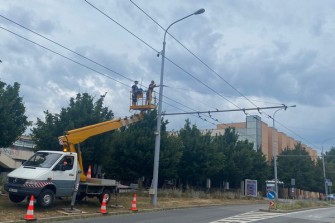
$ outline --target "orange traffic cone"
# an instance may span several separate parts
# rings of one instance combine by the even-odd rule
[[[88,169],[86,178],[89,179],[91,179],[91,166],[90,164]]]
[[[107,214],[106,205],[107,196],[106,198],[107,195],[105,193],[103,199],[102,204],[100,209],[100,213],[105,214]]]
[[[24,219],[27,221],[34,221],[37,219],[35,218],[34,217],[34,197],[32,194],[29,202],[29,205],[27,211],[27,212]]]
[[[135,193],[132,201],[132,205],[130,210],[133,211],[138,211],[138,210],[136,206],[136,195]]]

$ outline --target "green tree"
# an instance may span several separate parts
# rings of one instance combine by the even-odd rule
[[[181,182],[185,185],[192,186],[204,186],[207,178],[214,178],[223,170],[224,164],[224,156],[220,149],[220,145],[212,143],[213,140],[209,132],[204,134],[194,125],[191,126],[190,120],[186,120],[184,127],[179,131],[179,136],[183,143],[184,147],[183,155],[181,159],[179,170],[179,174]]]
[[[266,160],[266,158],[264,154],[263,154],[261,150],[257,150],[257,151],[253,153],[252,160],[252,166],[246,178],[251,179],[257,179],[260,183],[259,185],[263,184],[266,180],[270,179],[271,174],[272,170],[271,166],[269,164]]]
[[[95,102],[93,97],[86,93],[81,94],[77,94],[76,98],[70,98],[69,106],[66,108],[62,108],[59,114],[52,114],[45,110],[45,120],[37,119],[36,127],[32,128],[32,135],[36,144],[36,148],[40,150],[59,150],[60,148],[58,140],[58,136],[61,136],[66,131],[98,123],[113,119],[113,115],[112,111],[109,111],[107,107],[103,107],[104,96],[102,96],[97,100]],[[80,144],[83,156],[84,166],[96,164],[101,164],[104,156],[110,145],[108,138],[112,136],[110,132],[90,138],[84,142]]]
[[[240,182],[245,179],[253,179],[258,180],[259,184],[263,183],[268,177],[270,169],[266,161],[265,157],[260,150],[255,150],[253,147],[253,143],[248,142],[248,140],[240,141],[238,139],[238,135],[234,128],[226,128],[223,136],[224,138],[223,145],[223,151],[226,158],[225,168],[223,172],[224,181],[229,182],[232,188],[240,188]]]
[[[165,180],[174,180],[176,181],[179,177],[178,173],[179,174],[178,170],[183,152],[183,148],[184,148],[183,144],[179,137],[172,135],[168,134],[165,130],[161,134],[161,139],[162,137],[161,144],[160,160],[159,165],[159,181],[161,186],[163,184]]]
[[[22,97],[19,96],[20,84],[15,82],[13,86],[5,84],[4,82],[0,81],[0,130],[1,128],[0,135],[0,147],[7,147],[11,145],[16,139],[24,133],[26,129],[31,123],[27,120],[27,116],[25,114],[25,108]]]
[[[280,180],[284,182],[285,185],[291,185],[291,179],[294,178],[295,180],[296,188],[307,190],[312,190],[312,188],[315,183],[313,178],[315,169],[315,164],[303,146],[300,143],[296,144],[294,149],[287,148],[282,152],[280,156],[278,156],[277,162],[278,176],[280,176]]]
[[[312,171],[312,176],[311,174],[313,184],[311,186],[311,191],[324,192],[325,188],[324,187],[323,167],[323,165],[322,158],[318,157],[314,163],[315,163],[315,166]],[[333,173],[332,175],[327,175],[331,177],[332,177]],[[334,169],[333,170],[334,172]]]
[[[153,166],[155,142],[155,136],[154,132],[156,128],[156,111],[154,110],[145,114],[142,121],[134,124],[126,128],[123,128],[118,131],[116,131],[111,140],[112,142],[112,148],[106,158],[109,163],[107,172],[113,177],[124,182],[135,182],[139,179],[144,179],[145,186],[150,186],[153,172]],[[178,167],[182,151],[182,144],[180,140],[166,132],[166,126],[168,122],[162,120],[160,155],[159,177],[160,185],[166,179],[173,179],[177,178],[177,167]]]
[[[334,193],[335,189],[335,158],[334,160],[335,154],[335,149],[333,146],[330,150],[325,153],[325,157],[324,162],[325,160],[325,166],[326,178],[331,180],[330,181],[332,182],[332,186],[328,189],[331,189],[328,191]],[[322,161],[320,158],[320,166],[322,162]],[[321,191],[324,191],[324,185],[323,188]],[[323,175],[323,170],[322,172],[322,177]],[[321,173],[320,176],[321,178]],[[323,183],[323,180],[322,181]]]
[[[134,123],[126,128],[122,128],[114,133],[111,139],[111,148],[106,156],[107,160],[109,163],[107,171],[111,178],[112,177],[118,179],[124,182],[136,182],[140,178],[144,177],[147,180],[152,174],[153,153],[154,143],[154,112],[146,114],[141,122]]]

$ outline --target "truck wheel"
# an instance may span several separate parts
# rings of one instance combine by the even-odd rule
[[[12,201],[14,203],[18,203],[22,202],[25,198],[25,196],[18,195],[10,193],[9,196],[10,201]]]
[[[54,192],[52,190],[46,189],[44,190],[40,193],[40,194],[37,199],[37,204],[42,207],[50,207],[54,200]]]
[[[98,196],[98,197],[100,204],[102,204],[105,193],[106,195],[106,204],[109,203],[109,202],[111,198],[111,192],[108,190],[104,190],[103,193]]]

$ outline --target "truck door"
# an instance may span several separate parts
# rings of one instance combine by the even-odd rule
[[[60,160],[54,168],[53,171],[53,183],[55,184],[56,188],[56,196],[71,196],[73,191],[74,186],[76,177],[76,161],[74,156],[66,155]]]

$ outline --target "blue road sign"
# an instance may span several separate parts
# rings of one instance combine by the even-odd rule
[[[272,191],[268,191],[270,192],[267,192],[267,198],[272,200],[276,198],[276,192]]]

